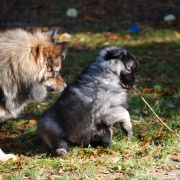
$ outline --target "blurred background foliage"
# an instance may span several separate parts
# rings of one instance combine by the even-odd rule
[[[180,16],[180,0],[166,0],[162,1],[152,0],[151,1],[145,0],[111,0],[113,1],[105,0],[68,0],[64,1],[54,0],[10,0],[0,0],[0,27],[3,28],[23,27],[46,26],[50,27],[53,26],[57,26],[63,31],[73,32],[78,31],[89,31],[94,32],[101,31],[99,32],[105,31],[116,32],[123,29],[129,29],[130,26],[134,24],[142,26],[147,25],[166,28],[170,25],[179,28]],[[164,17],[169,14],[173,14],[177,20],[170,23],[164,22]],[[67,15],[67,11],[71,8],[75,8],[78,13],[76,17],[71,17]]]

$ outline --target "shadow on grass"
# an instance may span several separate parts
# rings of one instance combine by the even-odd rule
[[[21,156],[21,155],[31,157],[38,155],[40,155],[43,153],[45,153],[47,158],[48,157],[50,156],[53,157],[57,155],[47,147],[38,136],[36,133],[37,132],[28,132],[16,138],[5,138],[2,140],[0,140],[1,147],[4,152],[7,153],[12,153]]]
[[[178,91],[168,94],[169,89],[173,87],[179,88],[178,84],[179,80],[180,68],[179,57],[180,49],[178,43],[171,42],[159,43],[153,42],[153,43],[135,46],[127,46],[125,47],[139,59],[140,67],[137,76],[140,80],[138,88],[142,89],[146,87],[152,89],[152,91],[145,95],[148,102],[154,103],[158,100],[160,105],[158,106],[162,108],[157,108],[157,113],[163,116],[164,112],[168,118],[180,116],[177,113],[180,106],[177,100],[175,109],[171,110],[166,107],[165,100],[170,101],[174,101],[178,97],[177,95]],[[14,137],[8,137],[4,136],[0,141],[1,147],[6,153],[22,154],[28,156],[34,156],[43,153],[47,153],[47,156],[54,156],[51,150],[45,146],[41,139],[37,135],[35,130],[31,131],[24,132],[18,132],[18,136]],[[69,52],[66,59],[63,63],[63,67],[61,73],[65,79],[67,83],[71,83],[75,78],[78,73],[82,70],[94,59],[95,59],[100,49],[104,48],[104,46],[98,46],[94,49],[87,46],[82,45],[82,50],[80,50],[74,46],[70,48]],[[137,101],[137,98],[132,98],[130,105],[131,105],[130,114],[139,116],[139,114],[146,110],[143,103]],[[44,109],[39,108],[39,113],[36,114],[34,110],[32,112],[30,107],[28,113],[28,107],[23,119],[32,118],[38,121]],[[5,128],[9,134],[13,133],[16,134],[17,129],[15,127],[12,132],[11,128]],[[165,92],[167,92],[166,97],[157,99],[157,95],[160,95]],[[153,89],[155,85],[160,85],[160,90],[156,91]],[[177,129],[180,127],[176,124],[172,126]],[[152,118],[149,113],[145,116]],[[115,45],[121,46],[116,41]],[[19,119],[13,122],[18,123]]]

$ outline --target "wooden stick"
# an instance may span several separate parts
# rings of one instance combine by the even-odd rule
[[[164,126],[178,137],[180,138],[180,135],[179,135],[175,132],[168,126],[164,123],[162,119],[158,116],[147,102],[138,91],[134,85],[133,87],[136,92],[141,98],[150,109],[158,119]]]

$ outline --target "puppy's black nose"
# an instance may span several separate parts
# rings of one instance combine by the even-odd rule
[[[135,83],[136,86],[139,82],[136,78]]]

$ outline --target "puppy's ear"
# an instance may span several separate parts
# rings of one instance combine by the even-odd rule
[[[55,40],[57,33],[57,29],[55,28],[51,30],[43,33],[46,35],[47,35],[47,36],[50,40],[50,41],[54,43],[55,41]]]
[[[138,69],[139,65],[138,61],[136,59],[132,54],[128,53],[125,61],[124,62],[125,67],[129,72],[134,71],[136,71]]]
[[[108,61],[109,60],[115,59],[119,59],[123,60],[125,56],[124,53],[124,51],[123,50],[115,49],[113,50],[107,51],[107,52],[104,58],[106,58],[104,59]]]

